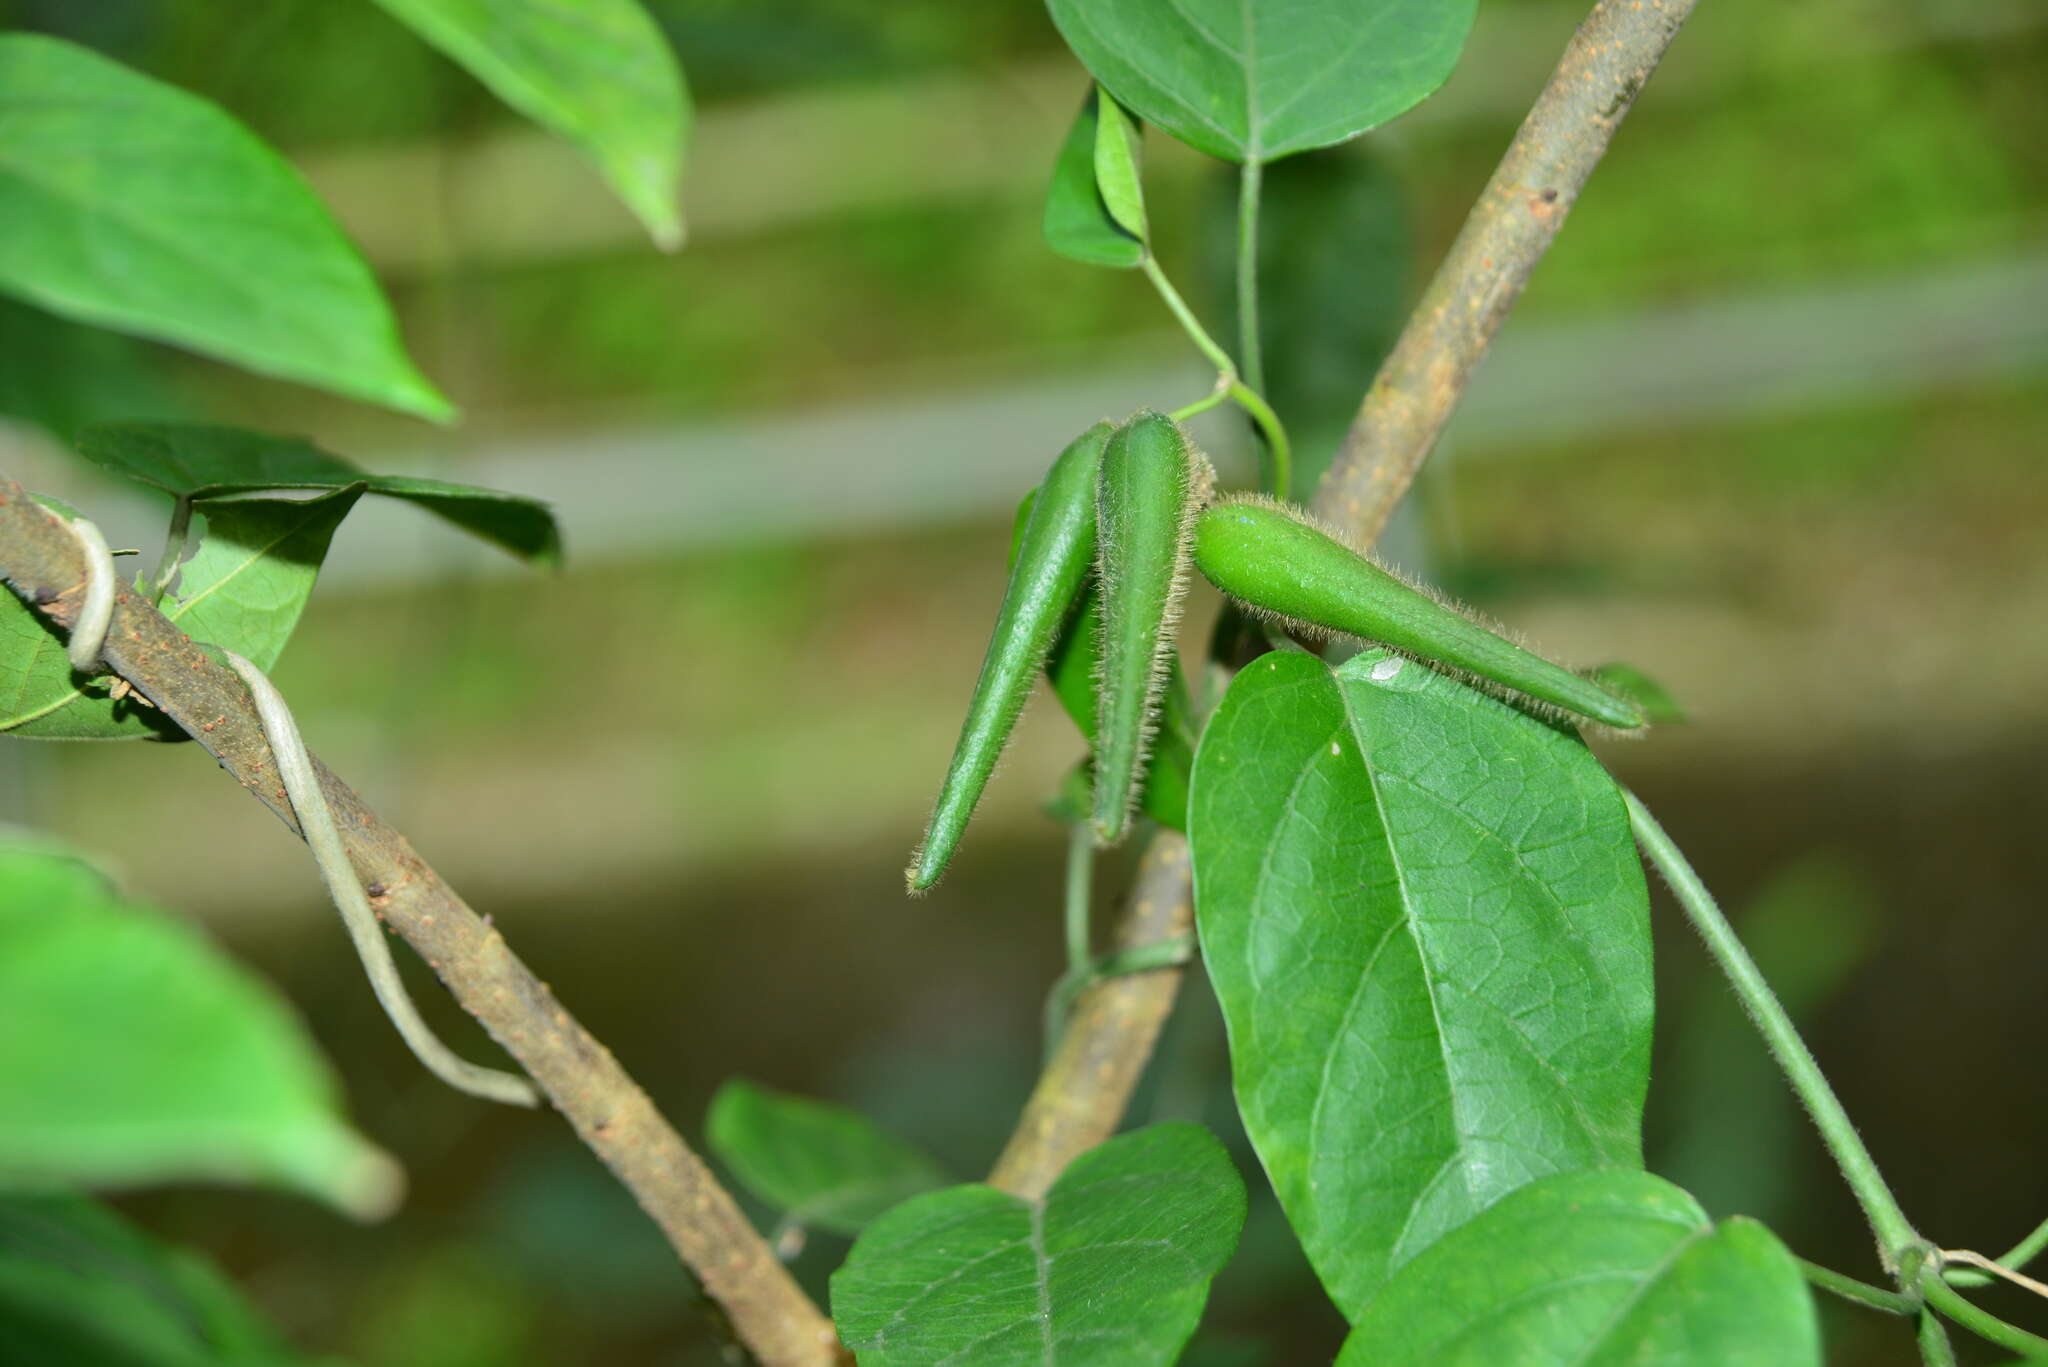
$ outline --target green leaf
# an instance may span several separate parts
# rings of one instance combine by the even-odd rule
[[[677,200],[691,110],[681,71],[660,29],[636,0],[377,0],[382,7],[463,66],[513,108],[578,144],[663,249],[679,246],[683,235]]]
[[[1059,254],[1084,264],[1126,268],[1139,266],[1147,256],[1145,243],[1122,226],[1104,198],[1098,173],[1098,133],[1102,95],[1100,88],[1092,86],[1056,160],[1045,207],[1044,232],[1048,245]]]
[[[1342,1367],[1617,1367],[1627,1364],[1711,1364],[1715,1367],[1818,1367],[1821,1360],[1814,1306],[1795,1259],[1763,1225],[1737,1217],[1714,1227],[1688,1194],[1650,1174],[1609,1170],[1553,1176],[1515,1192],[1408,1264],[1358,1320],[1337,1362]]]
[[[301,616],[336,528],[361,496],[365,485],[360,480],[326,495],[299,501],[244,499],[205,503],[205,528],[196,552],[180,573],[177,595],[162,603],[163,614],[193,638],[237,651],[266,671],[274,665]],[[107,696],[104,683],[81,689],[70,669],[61,636],[11,592],[0,605],[0,732],[27,739],[93,740],[146,738],[183,739],[183,733],[156,712],[130,698],[115,702]]]
[[[1126,111],[1113,99],[1098,91],[1094,168],[1098,189],[1107,212],[1118,226],[1142,243],[1149,239],[1142,186],[1142,133]]]
[[[82,425],[119,418],[176,418],[191,410],[153,366],[145,344],[106,330],[72,322],[12,300],[0,297],[0,413],[38,426],[65,443]]]
[[[299,176],[287,163],[217,106],[67,42],[33,33],[0,34],[0,261],[0,288],[67,317],[178,344],[256,371],[292,379],[442,421],[454,412],[406,357],[392,313],[367,265]]]
[[[219,1181],[272,1185],[313,1195],[355,1215],[380,1215],[394,1203],[400,1178],[393,1161],[344,1124],[334,1081],[300,1022],[270,988],[225,957],[192,927],[124,898],[83,862],[0,831],[0,1188],[32,1191],[72,1185],[113,1189],[168,1182]]]
[[[0,1342],[6,1345],[9,1361],[83,1367],[281,1367],[297,1360],[211,1263],[194,1253],[156,1243],[95,1202],[70,1195],[0,1196]]]
[[[911,1199],[870,1224],[832,1280],[831,1307],[843,1339],[866,1367],[914,1367],[951,1361],[985,1367],[1144,1367],[1172,1362],[1197,1325],[1210,1281],[1234,1249],[1246,1210],[1244,1187],[1222,1146],[1200,1128],[1174,1122],[1123,1135],[1077,1158],[1041,1201],[1032,1202],[974,1183]]]
[[[785,1211],[791,1222],[853,1236],[879,1214],[911,1197],[946,1184],[946,1175],[937,1162],[851,1110],[733,1080],[726,1083],[713,1098],[707,1122],[708,1147],[755,1195]]]
[[[1048,0],[1053,19],[1071,48],[1100,83],[1133,113],[1202,151],[1227,160],[1263,162],[1349,139],[1406,111],[1441,85],[1455,65],[1474,14],[1477,0]]]
[[[102,423],[79,434],[77,448],[84,457],[114,474],[179,497],[206,499],[228,494],[269,490],[335,490],[361,481],[369,492],[417,503],[473,535],[538,564],[557,565],[562,554],[558,527],[547,505],[538,499],[431,479],[368,474],[353,463],[304,439],[194,423]]]
[[[1308,654],[1270,653],[1240,672],[1197,750],[1190,822],[1198,920],[1205,961],[1228,1024],[1236,1096],[1246,1125],[1296,1233],[1338,1307],[1354,1318],[1399,1266],[1515,1188],[1558,1171],[1640,1163],[1640,1120],[1647,1079],[1652,993],[1646,887],[1617,787],[1575,737],[1402,657],[1371,649],[1333,671]]]

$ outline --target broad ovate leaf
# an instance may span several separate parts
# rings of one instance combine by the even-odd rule
[[[734,1080],[725,1084],[713,1098],[707,1121],[707,1145],[752,1193],[782,1210],[791,1223],[848,1235],[858,1234],[871,1220],[902,1201],[946,1184],[946,1175],[936,1161],[852,1110]]]
[[[236,651],[266,670],[275,664],[304,610],[337,527],[360,497],[365,486],[360,481],[309,500],[240,499],[211,501],[203,505],[204,528],[195,553],[183,567],[174,593],[160,605],[164,615],[195,639]],[[95,740],[144,738],[183,739],[183,732],[132,696],[115,702],[104,680],[82,686],[69,668],[63,636],[10,592],[0,603],[0,732],[26,739]]]
[[[660,29],[637,0],[377,0],[380,5],[473,74],[510,106],[580,146],[661,247],[674,248],[683,238],[677,196],[691,109],[681,70]]]
[[[63,316],[177,344],[258,372],[299,381],[437,420],[453,416],[448,402],[417,372],[405,352],[390,308],[365,262],[295,170],[219,107],[68,42],[34,33],[0,33],[0,276],[0,288]]]
[[[832,1280],[831,1308],[842,1337],[865,1367],[933,1367],[948,1362],[990,1367],[1147,1367],[1172,1363],[1197,1325],[1211,1280],[1235,1247],[1246,1209],[1243,1185],[1221,1144],[1198,1127],[1174,1122],[1123,1135],[1077,1158],[1040,1201],[1028,1201],[976,1183],[913,1198],[870,1223]]]
[[[300,1022],[278,995],[183,922],[122,897],[100,874],[60,850],[0,828],[0,1190],[41,1191],[72,1186],[113,1189],[171,1182],[228,1182],[270,1185],[310,1194],[357,1215],[380,1215],[396,1200],[400,1177],[393,1161],[350,1128],[341,1113],[335,1081]]]
[[[561,560],[560,532],[547,504],[537,499],[441,480],[372,474],[303,438],[192,423],[136,422],[95,425],[78,434],[77,449],[86,459],[117,475],[182,498],[207,499],[228,494],[272,490],[334,490],[360,482],[368,492],[417,503],[471,534],[536,564],[553,565]]]
[[[1711,1364],[1715,1367],[1819,1367],[1821,1357],[1814,1305],[1796,1260],[1765,1226],[1739,1216],[1715,1226],[1687,1193],[1647,1173],[1606,1170],[1557,1175],[1522,1187],[1409,1263],[1358,1318],[1337,1367],[1646,1367],[1650,1364]]]
[[[1638,1164],[1653,1005],[1646,887],[1618,789],[1576,737],[1399,655],[1371,649],[1334,671],[1305,653],[1269,653],[1241,671],[1203,737],[1195,766],[1189,826],[1203,955],[1227,1021],[1236,1095],[1244,1121],[1289,1219],[1338,1307],[1355,1317],[1401,1265],[1514,1189],[1559,1171]]]
[[[1129,268],[1141,265],[1148,250],[1142,236],[1142,200],[1139,232],[1125,228],[1105,197],[1098,172],[1102,107],[1107,98],[1098,87],[1092,86],[1061,148],[1048,190],[1043,223],[1046,242],[1056,253],[1084,264]]]
[[[93,1200],[69,1194],[0,1194],[0,1343],[5,1361],[75,1367],[287,1367],[298,1360],[215,1267],[194,1252],[157,1243]]]
[[[1297,152],[1338,143],[1400,115],[1440,86],[1455,65],[1474,16],[1477,0],[1048,0],[1052,16],[1070,47],[1099,82],[1134,114],[1210,155],[1237,162],[1266,162]]]

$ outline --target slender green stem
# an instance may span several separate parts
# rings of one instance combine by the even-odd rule
[[[1092,834],[1085,821],[1077,821],[1071,829],[1065,881],[1065,926],[1068,971],[1084,971],[1093,963],[1091,911],[1092,880],[1095,846]]]
[[[1262,391],[1264,387],[1258,289],[1258,230],[1262,180],[1262,163],[1253,158],[1243,163],[1239,189],[1237,263],[1236,281],[1239,331],[1239,348],[1245,380],[1253,390]],[[1283,487],[1270,491],[1284,497],[1288,491]]]
[[[1192,417],[1210,410],[1231,399],[1231,376],[1219,375],[1218,382],[1209,395],[1173,411],[1168,416],[1177,423],[1183,422]]]
[[[1957,1367],[1957,1360],[1944,1324],[1931,1310],[1921,1310],[1918,1319],[1918,1343],[1924,1367]]]
[[[1814,1286],[1844,1299],[1884,1313],[1899,1315],[1913,1315],[1919,1311],[1921,1303],[1909,1296],[1863,1282],[1802,1258],[1798,1262],[1805,1279]]]
[[[1065,879],[1064,914],[1067,967],[1049,991],[1043,1010],[1042,1032],[1044,1056],[1048,1061],[1057,1049],[1078,996],[1098,973],[1093,957],[1091,899],[1095,845],[1090,825],[1085,819],[1072,823]]]
[[[2048,1220],[2045,1220],[2024,1239],[2010,1250],[1995,1260],[2008,1269],[2017,1271],[2038,1256],[2048,1245]]]
[[[1260,394],[1240,381],[1233,381],[1229,391],[1229,396],[1249,413],[1265,438],[1266,448],[1266,481],[1269,491],[1280,497],[1286,497],[1291,487],[1291,444],[1278,417]]]
[[[1205,329],[1149,252],[1142,262],[1142,270],[1187,336],[1218,371],[1235,377],[1238,372],[1233,360]]]
[[[1255,388],[1244,383],[1231,357],[1208,333],[1149,253],[1141,268],[1193,344],[1217,368],[1220,388],[1252,417],[1266,443],[1264,482],[1270,490],[1284,495],[1291,483],[1291,446],[1279,418]]]
[[[2048,1357],[2048,1340],[2012,1325],[1974,1305],[1944,1281],[1937,1265],[1930,1263],[1923,1272],[1919,1285],[1929,1305],[1962,1327],[2001,1347],[2025,1357]]]
[[[1662,873],[1763,1036],[1770,1051],[1809,1112],[1876,1235],[1880,1257],[1887,1271],[1897,1271],[1901,1252],[1918,1239],[1836,1095],[1784,1009],[1698,875],[1640,800],[1623,790],[1636,839],[1651,863]]]
[[[179,565],[184,555],[189,533],[192,510],[192,502],[189,496],[180,496],[175,500],[164,549],[151,578],[149,596],[151,604],[160,606],[178,572]]]

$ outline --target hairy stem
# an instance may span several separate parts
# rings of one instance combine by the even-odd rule
[[[1954,1349],[1943,1321],[1933,1311],[1924,1309],[1919,1312],[1917,1326],[1917,1341],[1923,1363],[1927,1367],[1958,1367]]]
[[[1899,1269],[1901,1255],[1918,1239],[1833,1090],[1788,1015],[1698,875],[1640,800],[1623,790],[1635,838],[1652,864],[1661,872],[1762,1035],[1770,1051],[1811,1116],[1876,1235],[1880,1259],[1888,1272]]]
[[[1914,1315],[1920,1311],[1920,1302],[1904,1294],[1869,1284],[1802,1258],[1797,1260],[1804,1278],[1812,1285],[1851,1302],[1889,1314],[1900,1315]]]
[[[415,948],[460,1002],[521,1065],[584,1141],[630,1190],[711,1298],[722,1307],[740,1343],[765,1367],[822,1367],[843,1362],[830,1323],[805,1295],[720,1184],[608,1050],[587,1032],[508,946],[502,934],[468,907],[397,831],[384,824],[354,791],[312,757],[310,767],[325,794],[347,857],[381,919]],[[249,693],[237,675],[166,620],[144,596],[118,591],[104,649],[104,664],[154,703],[297,835],[299,828]],[[11,481],[0,479],[0,576],[36,611],[63,630],[74,626],[85,596],[86,556],[70,531]]]
[[[1693,8],[1695,0],[1600,0],[1572,38],[1557,68],[1538,97],[1378,375],[1318,491],[1317,513],[1348,528],[1362,543],[1371,544],[1428,454],[1499,330],[1608,146],[1611,137]]]

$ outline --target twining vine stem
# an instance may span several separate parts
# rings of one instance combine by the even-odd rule
[[[1236,285],[1240,356],[1244,379],[1252,390],[1263,393],[1265,386],[1262,354],[1258,284],[1258,229],[1262,182],[1262,162],[1249,156],[1242,165],[1239,190],[1237,234]],[[1285,498],[1291,491],[1283,484],[1268,491]]]
[[[1660,825],[1635,795],[1623,790],[1631,825],[1642,851],[1663,876],[1763,1036],[1767,1046],[1808,1111],[1876,1235],[1880,1258],[1887,1272],[1897,1272],[1904,1252],[1919,1240],[1833,1090],[1778,999],[1702,881]]]
[[[1376,538],[1475,373],[1481,358],[1625,115],[1693,7],[1694,0],[1597,0],[1540,94],[1371,390],[1319,490],[1314,510],[1367,546]],[[1077,1155],[1114,1133],[1179,987],[1181,970],[1168,968],[1098,982],[1083,994],[1053,1062],[1043,1074],[990,1181],[1008,1190],[1037,1194]],[[1185,839],[1164,831],[1154,838],[1120,919],[1119,942],[1136,943],[1186,933],[1193,923]],[[1176,313],[1185,328],[1194,320],[1183,303]],[[1161,290],[1171,309],[1179,297]]]
[[[627,1186],[730,1322],[740,1343],[765,1367],[836,1367],[844,1362],[831,1326],[707,1168],[605,1047],[582,1027],[510,949],[500,931],[469,908],[397,831],[384,824],[350,788],[313,758],[311,762],[352,866],[379,917],[417,950],[458,1000],[520,1064],[583,1140]],[[104,639],[104,663],[168,716],[296,833],[299,826],[249,693],[237,675],[160,614],[147,598],[116,585]],[[67,524],[34,502],[17,484],[0,478],[0,576],[35,610],[61,630],[86,632],[79,619],[88,599],[88,560]]]
[[[1291,480],[1291,444],[1276,413],[1253,385],[1247,383],[1229,353],[1210,335],[1148,251],[1140,267],[1192,343],[1218,371],[1218,391],[1244,408],[1258,427],[1266,447],[1264,481],[1272,490],[1285,491]],[[1212,401],[1201,401],[1179,412],[1186,414],[1215,406]]]

